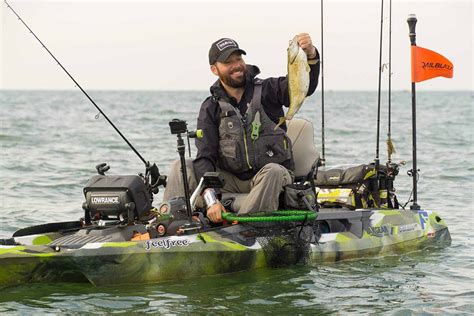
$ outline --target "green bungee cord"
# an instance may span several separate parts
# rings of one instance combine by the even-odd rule
[[[312,211],[300,210],[279,210],[271,213],[267,213],[260,215],[238,215],[234,213],[222,213],[222,219],[229,221],[237,221],[242,223],[251,222],[279,222],[302,221],[313,220],[317,218],[317,213]]]

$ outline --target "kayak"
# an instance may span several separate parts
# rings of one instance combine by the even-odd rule
[[[32,234],[0,240],[0,287],[36,282],[89,282],[94,285],[105,285],[135,283],[151,283],[169,280],[179,280],[209,275],[217,275],[267,267],[287,266],[295,264],[313,264],[365,257],[405,253],[432,246],[450,245],[451,237],[446,223],[437,213],[427,210],[369,209],[321,208],[313,225],[299,225],[283,224],[270,229],[246,223],[228,223],[220,227],[212,227],[188,234],[150,238],[146,233],[146,225],[141,224],[127,225],[113,225],[101,224],[83,227],[80,222],[58,223],[50,232]]]
[[[36,282],[88,282],[94,285],[150,283],[232,273],[253,269],[328,262],[405,253],[433,246],[448,246],[451,240],[447,224],[436,212],[411,206],[408,210],[398,204],[393,185],[399,166],[394,163],[377,166],[373,163],[368,164],[318,168],[319,156],[314,148],[312,125],[307,121],[294,118],[288,126],[288,133],[292,141],[296,168],[297,186],[290,186],[288,192],[296,195],[286,200],[286,186],[280,210],[269,216],[239,215],[231,212],[222,214],[226,221],[221,224],[212,224],[205,216],[206,210],[197,206],[197,199],[206,188],[221,188],[223,184],[218,172],[206,172],[192,195],[185,192],[189,184],[184,184],[185,196],[163,201],[157,208],[153,207],[153,195],[158,185],[166,186],[166,178],[160,175],[156,165],[147,165],[145,174],[131,175],[104,175],[109,168],[105,163],[96,166],[98,174],[90,178],[84,189],[83,217],[77,221],[44,224],[20,229],[10,238],[0,240],[0,287]],[[221,199],[228,210],[238,211],[245,194],[235,194],[228,197]],[[169,123],[173,132],[178,133],[178,146],[182,141],[179,134],[187,130],[183,121],[175,120]],[[186,168],[184,150],[180,150],[182,173]]]
[[[320,263],[405,253],[433,246],[448,246],[451,240],[447,224],[436,212],[413,207],[405,209],[398,203],[393,185],[399,166],[393,163],[379,166],[368,164],[318,168],[317,162],[319,156],[314,148],[312,124],[302,119],[293,119],[287,128],[293,144],[297,177],[306,175],[287,191],[295,193],[296,205],[286,204],[286,194],[280,210],[269,216],[241,215],[229,212],[223,215],[227,220],[221,224],[212,224],[205,216],[205,209],[200,209],[195,202],[206,188],[221,188],[223,184],[218,172],[206,172],[193,193],[163,201],[157,208],[153,207],[153,195],[158,185],[166,186],[166,178],[160,175],[156,165],[147,165],[145,174],[131,175],[104,175],[109,168],[105,163],[96,166],[98,174],[90,178],[83,190],[85,200],[83,204],[84,216],[78,221],[45,224],[20,229],[10,238],[0,240],[0,287],[37,282],[88,282],[95,285],[150,283],[232,273],[261,268]],[[227,198],[223,194],[222,200],[227,209],[237,211],[246,194],[234,194]],[[182,121],[176,120],[170,122],[171,130],[178,133],[178,146],[182,140],[179,136],[186,128]],[[184,150],[180,150],[181,170],[186,170]],[[184,184],[185,193],[189,184]]]

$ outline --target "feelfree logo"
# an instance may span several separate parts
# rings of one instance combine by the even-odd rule
[[[176,246],[180,247],[184,247],[189,245],[190,244],[189,240],[185,239],[179,239],[175,240],[167,239],[162,239],[164,240],[155,241],[147,240],[145,243],[145,250],[148,251],[152,249],[150,248],[160,248],[169,249]]]

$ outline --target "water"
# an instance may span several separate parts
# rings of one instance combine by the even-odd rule
[[[0,312],[17,314],[102,313],[269,313],[286,314],[379,313],[388,312],[399,315],[435,313],[474,314],[474,244],[471,231],[474,194],[473,111],[473,92],[419,92],[417,96],[418,106],[418,165],[421,170],[419,185],[419,203],[423,208],[436,210],[448,222],[453,240],[450,248],[425,250],[400,256],[374,258],[314,266],[301,266],[277,269],[265,269],[230,275],[194,279],[182,283],[172,282],[159,284],[107,287],[95,287],[88,284],[34,284],[0,290]],[[82,187],[95,172],[95,164],[106,162],[111,166],[110,174],[134,174],[144,171],[143,164],[101,116],[95,118],[98,112],[79,91],[0,91],[1,118],[0,141],[1,150],[0,173],[0,238],[8,237],[19,228],[53,221],[74,220],[82,216]],[[165,175],[170,163],[178,157],[175,150],[176,137],[169,134],[168,122],[175,117],[187,120],[190,129],[194,129],[198,109],[208,92],[153,92],[93,91],[89,94],[146,159],[156,163]],[[326,156],[328,165],[371,162],[375,157],[377,92],[326,92]],[[406,201],[411,191],[411,179],[405,174],[411,167],[411,97],[410,92],[394,92],[392,98],[392,133],[396,150],[393,161],[406,161],[396,182],[400,201]],[[313,122],[316,129],[316,144],[320,146],[320,95],[308,99],[300,114]],[[382,162],[386,160],[387,100],[383,99],[380,157]],[[161,191],[156,200],[161,201]]]

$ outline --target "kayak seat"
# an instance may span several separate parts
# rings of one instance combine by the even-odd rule
[[[291,120],[286,122],[287,126],[287,134],[290,139],[292,144],[293,156],[295,164],[295,181],[298,181],[302,179],[306,179],[310,172],[313,165],[319,158],[319,153],[314,143],[314,129],[312,123],[305,119],[296,117]],[[234,211],[238,211],[243,201],[246,197],[248,193],[223,193],[222,198],[223,205]]]
[[[294,118],[291,120],[286,122],[288,127],[287,133],[292,143],[293,149],[293,154],[295,165],[295,178],[299,179],[303,177],[306,178],[311,171],[312,166],[319,158],[319,153],[314,143],[314,129],[312,123],[306,119],[298,118]]]

